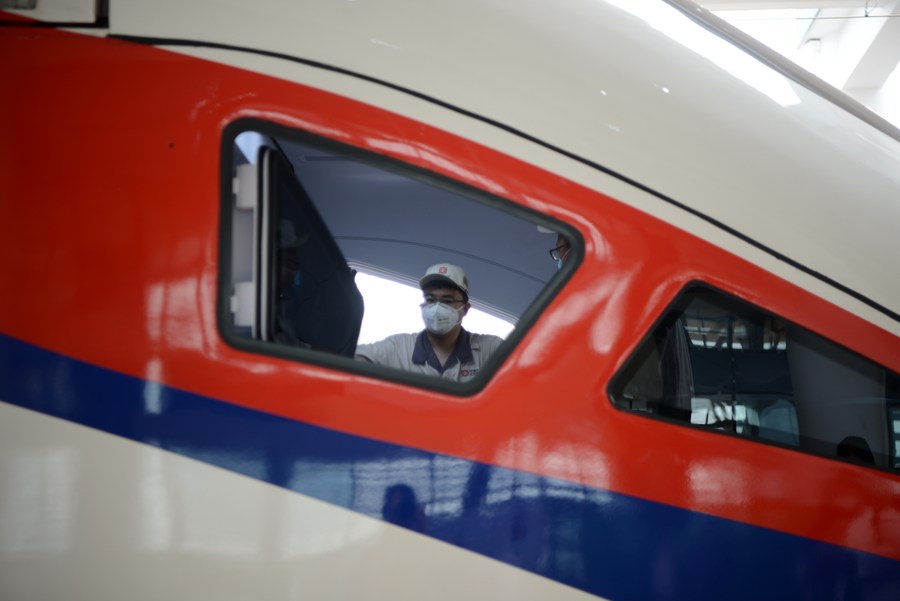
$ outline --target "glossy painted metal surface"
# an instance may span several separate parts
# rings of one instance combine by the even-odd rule
[[[898,370],[897,336],[722,248],[621,202],[622,183],[602,174],[564,179],[555,173],[581,173],[585,164],[558,155],[541,168],[470,140],[496,140],[495,126],[432,107],[434,119],[465,122],[466,137],[319,89],[136,44],[48,30],[0,31],[0,50],[26,57],[3,68],[23,93],[0,98],[2,163],[17,166],[0,176],[0,290],[0,327],[5,375],[31,374],[4,389],[4,400],[134,440],[99,443],[125,494],[163,494],[154,460],[189,466],[172,493],[212,505],[240,485],[261,491],[259,504],[297,504],[285,515],[302,516],[315,498],[353,511],[322,508],[330,528],[314,553],[341,584],[347,580],[335,551],[372,550],[359,531],[392,532],[403,558],[448,552],[442,545],[493,524],[498,535],[460,547],[501,561],[484,569],[483,584],[500,598],[523,598],[509,565],[557,580],[532,594],[557,593],[565,584],[622,599],[648,592],[640,586],[658,586],[696,599],[722,590],[695,590],[672,574],[697,552],[698,568],[728,545],[750,557],[775,556],[800,579],[779,581],[785,595],[811,585],[849,557],[880,574],[900,562],[900,478],[772,447],[676,427],[615,411],[604,395],[609,379],[683,284],[698,278],[756,303]],[[586,260],[483,392],[463,399],[361,376],[337,360],[327,368],[241,352],[223,344],[215,324],[221,133],[242,115],[264,118],[407,160],[573,224],[586,240]],[[428,514],[465,518],[466,490],[483,500],[477,520],[442,525],[447,535],[398,533],[377,521],[388,486],[417,473],[432,487],[431,468],[444,464],[453,492],[446,500],[430,492]],[[137,533],[164,540],[169,523],[136,504],[119,508],[118,523],[134,529],[113,547],[129,551],[116,574],[169,573],[144,554]],[[250,555],[267,560],[265,545],[243,554],[234,550],[258,535],[249,531],[236,537],[182,538],[198,572],[209,574]],[[65,485],[68,459],[60,460],[61,487],[39,497],[51,503],[34,520],[54,516],[61,528],[83,529],[82,514],[53,509],[71,498],[96,501],[105,476]],[[35,448],[15,442],[8,456],[45,464],[56,456],[75,457],[99,435],[72,425],[71,435],[49,435]],[[53,429],[51,416],[24,415],[3,405],[2,440],[12,440],[18,426]],[[79,554],[77,546],[34,548],[29,565],[48,570]],[[305,455],[297,463],[267,461],[299,450],[313,431],[327,437],[330,456]],[[292,574],[273,584],[248,575],[234,586],[285,586],[271,596],[292,597]],[[34,496],[3,495],[3,528],[9,527],[9,512]],[[887,598],[899,585],[888,576],[871,589]],[[335,501],[346,490],[367,490],[357,505]],[[266,435],[272,424],[303,433],[286,439]],[[200,513],[182,513],[186,533],[203,524]],[[148,444],[214,465],[214,469],[157,452]],[[247,509],[220,519],[230,529],[251,514]],[[104,565],[89,563],[76,579],[106,573]],[[3,535],[0,551],[13,554],[18,535]],[[218,471],[218,467],[285,488],[277,489]],[[207,479],[222,476],[215,495],[201,492]],[[306,521],[291,532],[315,539]],[[657,544],[661,526],[667,526],[671,544]],[[92,475],[105,468],[95,457],[87,460]],[[630,562],[620,570],[604,572],[616,559]],[[522,499],[523,514],[502,502]],[[135,455],[128,465],[116,459],[118,452]],[[470,564],[488,560],[460,551]],[[811,574],[809,558],[825,558]],[[700,531],[694,543],[677,535]],[[288,485],[297,472],[304,487]],[[361,445],[369,462],[352,453]],[[606,196],[591,188],[608,184]]]
[[[98,2],[94,0],[35,0],[31,2],[20,2],[4,3],[8,7],[18,5],[18,8],[9,8],[8,14],[19,16],[23,19],[72,24],[81,24],[94,23],[98,15]]]
[[[811,586],[830,592],[845,584],[872,591],[879,582],[892,583],[897,561],[561,480],[337,432],[233,406],[157,385],[158,407],[147,401],[147,381],[112,373],[4,338],[0,343],[0,356],[4,356],[0,394],[19,405],[217,466],[405,529],[586,592],[616,599],[639,599],[663,595],[675,598],[715,598],[734,581],[733,565],[750,566],[767,577],[749,581],[734,598],[798,598]],[[41,511],[29,511],[26,498],[59,505],[57,519],[37,530],[44,545],[70,547],[68,531],[90,522],[79,509],[70,507],[79,471],[69,453],[36,453],[37,444],[11,443],[13,457],[5,471],[11,504],[23,507],[7,516],[13,544],[31,529],[14,524],[41,523]],[[191,511],[171,495],[165,473],[152,473],[163,461],[151,453],[128,448],[129,455],[142,455],[151,464],[127,471],[123,487],[139,497],[143,520],[123,512],[120,524],[99,527],[130,537],[122,546],[128,551],[186,542],[174,529],[180,515]],[[189,531],[221,521],[220,539],[194,555],[207,561],[253,543],[259,536],[257,523],[281,518],[269,510],[252,520],[245,532],[243,522],[229,524],[220,507],[209,515],[184,521]],[[385,527],[369,523],[365,537],[345,519],[329,518],[333,524],[306,553],[319,560],[318,544],[338,554],[354,555]],[[57,495],[28,478],[21,465],[29,463],[57,470]],[[706,487],[728,480],[721,474],[698,474],[695,466],[688,475]],[[44,387],[34,381],[47,372],[63,374]],[[302,548],[314,529],[308,525],[298,533]],[[86,390],[96,391],[89,404],[80,399]],[[4,554],[12,561],[18,556],[7,546]],[[343,567],[353,574],[359,567],[349,562]],[[300,579],[289,582],[298,587],[310,586]],[[76,434],[77,426],[56,427]],[[258,560],[250,549],[238,553]],[[14,420],[25,418],[8,408]]]
[[[900,187],[900,143],[749,56],[660,0],[548,3],[538,0],[511,4],[502,0],[469,0],[434,6],[415,1],[319,2],[290,11],[277,2],[234,13],[217,13],[214,27],[207,16],[216,4],[192,3],[190,10],[174,0],[150,3],[126,0],[116,2],[110,28],[114,34],[218,44],[304,61],[352,73],[432,99],[500,126],[480,130],[478,139],[494,147],[504,129],[623,176],[731,228],[779,255],[766,267],[777,272],[786,257],[866,298],[879,310],[826,287],[816,292],[898,334],[900,282],[890,265],[900,261],[900,252],[891,239],[900,215],[892,191]],[[264,70],[265,55],[249,61],[229,50],[214,59]],[[854,206],[859,199],[887,218],[871,223]],[[840,157],[841,169],[823,170],[820,161]],[[577,161],[561,173],[581,183]],[[515,157],[530,153],[519,137]],[[366,103],[380,101],[360,92],[355,97]],[[793,224],[803,222],[803,236],[798,236]],[[404,114],[397,104],[378,105]],[[283,66],[278,76],[292,77]],[[429,123],[445,128],[441,119]]]
[[[597,597],[448,544],[439,543],[376,518],[293,492],[185,457],[177,447],[165,451],[0,402],[0,484],[5,492],[0,503],[0,594],[5,599],[65,599],[73,601],[104,599],[354,599],[383,597],[450,600],[464,598],[585,600]],[[240,456],[247,466],[265,471],[265,457],[244,451]],[[308,465],[296,464],[295,474],[315,472]]]

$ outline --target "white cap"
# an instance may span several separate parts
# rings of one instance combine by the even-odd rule
[[[459,289],[468,297],[468,290],[469,286],[467,276],[461,267],[447,263],[439,263],[428,268],[425,274],[420,280],[420,288],[424,289],[427,286],[439,284],[446,284]]]

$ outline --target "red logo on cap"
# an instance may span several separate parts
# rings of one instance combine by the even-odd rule
[[[443,266],[441,267],[440,267],[438,271],[442,274],[446,274],[447,272],[447,268]]]

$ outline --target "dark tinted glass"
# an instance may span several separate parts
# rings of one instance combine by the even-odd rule
[[[754,306],[704,286],[687,289],[614,380],[611,390],[614,404],[621,409],[663,417],[694,426],[884,468],[896,469],[900,455],[900,407],[897,403],[897,374],[813,333]]]

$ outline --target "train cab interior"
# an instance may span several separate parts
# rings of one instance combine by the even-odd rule
[[[548,252],[566,226],[450,180],[342,145],[257,122],[244,122],[235,125],[226,151],[234,194],[227,195],[223,238],[229,239],[224,287],[232,291],[224,321],[236,339],[253,340],[353,357],[362,321],[371,318],[385,298],[363,298],[356,283],[359,273],[418,289],[418,281],[430,265],[449,262],[464,268],[470,283],[469,299],[473,308],[514,327],[533,314],[562,279]],[[394,307],[395,312],[418,312],[415,307]]]

